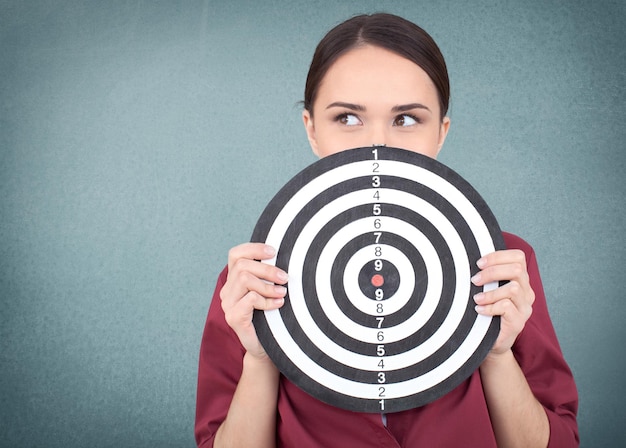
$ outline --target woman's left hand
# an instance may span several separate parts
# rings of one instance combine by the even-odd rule
[[[476,310],[479,314],[489,316],[501,316],[500,333],[491,351],[494,355],[505,353],[510,349],[532,313],[532,306],[536,297],[530,285],[524,252],[520,250],[500,250],[482,257],[476,264],[482,270],[471,279],[476,286],[482,286],[490,282],[507,281],[509,282],[491,291],[478,293],[474,298],[477,305]]]

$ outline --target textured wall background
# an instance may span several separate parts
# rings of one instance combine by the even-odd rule
[[[420,24],[435,37],[447,58],[452,82],[452,129],[440,160],[457,170],[483,194],[504,228],[529,240],[537,251],[554,324],[580,388],[580,425],[583,447],[611,447],[626,443],[624,360],[626,308],[624,301],[626,193],[625,115],[626,8],[622,1],[461,1],[411,2],[359,0],[351,2],[291,1],[0,1],[0,445],[14,447],[153,447],[192,446],[197,354],[215,278],[225,263],[228,248],[248,239],[257,217],[271,196],[295,173],[313,161],[301,124],[299,102],[314,45],[331,26],[354,14],[382,10],[398,13]]]

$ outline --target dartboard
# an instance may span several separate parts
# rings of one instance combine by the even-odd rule
[[[277,249],[276,257],[265,261],[289,273],[285,304],[278,310],[255,311],[253,321],[261,343],[282,374],[303,390],[322,401],[349,410],[364,412],[395,412],[421,406],[442,396],[457,386],[476,370],[492,346],[499,331],[499,319],[477,315],[472,295],[499,287],[496,282],[477,288],[469,279],[479,270],[475,263],[481,256],[505,247],[500,228],[484,200],[460,175],[436,160],[410,151],[389,147],[375,146],[344,151],[324,158],[307,167],[288,182],[267,205],[253,232],[252,242],[265,242]]]

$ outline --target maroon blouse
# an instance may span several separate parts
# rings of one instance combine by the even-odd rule
[[[386,426],[379,414],[357,413],[340,409],[321,402],[301,390],[281,375],[277,408],[277,446],[305,448],[358,446],[363,447],[454,447],[467,446],[496,447],[495,440],[479,372],[475,371],[467,380],[445,396],[423,407],[386,415]],[[550,424],[550,447],[571,447],[579,444],[576,416],[578,403],[578,395],[572,374],[562,355],[549,314],[534,252],[527,243],[515,235],[504,233],[506,247],[524,250],[526,256],[530,283],[536,296],[532,315],[513,347],[514,354],[523,371],[534,394],[545,408]],[[233,330],[226,323],[220,303],[219,292],[226,281],[227,273],[226,269],[220,274],[209,311],[200,351],[195,432],[198,447],[211,447],[217,430],[225,418],[242,370],[244,350]]]

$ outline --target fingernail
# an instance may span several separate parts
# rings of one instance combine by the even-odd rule
[[[287,288],[283,286],[277,285],[274,286],[274,287],[276,294],[284,296],[286,294],[287,290]]]
[[[478,273],[471,278],[471,282],[475,284],[477,286],[481,279],[481,275],[482,274]]]
[[[274,301],[275,305],[280,306],[282,306],[284,302],[284,298],[277,298],[279,299],[274,299]]]
[[[288,274],[283,271],[278,271],[277,274],[277,278],[281,281],[286,282],[288,279]]]
[[[474,301],[477,303],[481,302],[484,298],[484,294],[482,293],[478,293],[473,296]]]
[[[481,314],[484,312],[486,307],[484,306],[476,305],[475,308],[476,313]]]
[[[486,264],[486,260],[484,258],[480,258],[476,263],[478,267],[482,269]]]
[[[264,248],[265,253],[269,256],[274,256],[276,253],[275,249],[272,246],[266,245]]]

